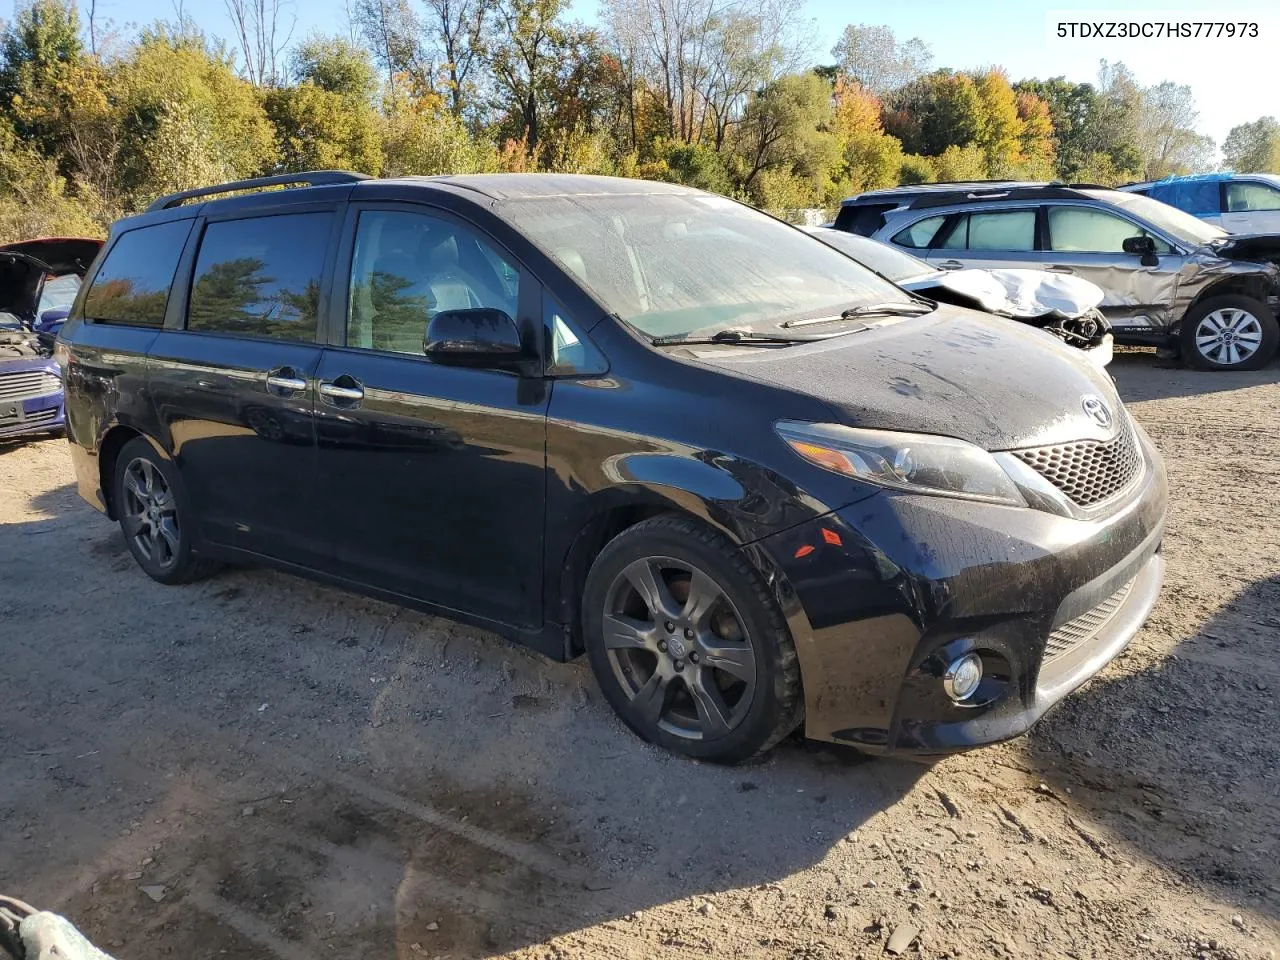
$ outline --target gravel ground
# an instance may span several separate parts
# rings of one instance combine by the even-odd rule
[[[1123,393],[1167,457],[1173,491],[1164,594],[1150,621],[1125,654],[1021,741],[932,764],[864,760],[845,750],[791,740],[758,765],[726,769],[676,759],[637,741],[609,713],[582,663],[556,665],[480,632],[266,571],[232,571],[188,588],[159,587],[136,569],[116,529],[76,498],[64,441],[0,447],[0,889],[65,913],[121,960],[172,958],[417,958],[878,957],[917,930],[906,956],[1273,958],[1280,949],[1280,747],[1277,740],[1280,624],[1280,420],[1280,369],[1219,376],[1154,367],[1150,355],[1127,354],[1112,366]]]

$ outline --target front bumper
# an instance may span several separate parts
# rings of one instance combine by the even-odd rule
[[[1139,629],[1157,598],[1163,574],[1161,548],[1168,486],[1161,458],[1139,430],[1146,466],[1142,478],[1119,505],[1099,520],[1072,519],[1037,510],[886,492],[764,540],[760,545],[778,570],[784,607],[799,653],[806,707],[806,734],[812,738],[848,743],[872,753],[944,754],[1018,736],[1116,656]],[[956,705],[945,695],[941,678],[947,663],[968,651],[982,656],[985,678],[972,702]]]
[[[61,430],[65,424],[64,396],[61,388],[51,392],[42,392],[34,396],[0,396],[0,440]]]

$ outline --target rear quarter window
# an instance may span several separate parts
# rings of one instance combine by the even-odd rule
[[[916,222],[898,233],[892,238],[893,242],[902,246],[914,249],[927,249],[947,217],[943,215],[926,218]]]
[[[138,227],[121,234],[112,245],[86,294],[84,305],[84,318],[96,322],[158,327],[163,324],[167,300],[176,268],[192,224],[192,220],[179,220]]]

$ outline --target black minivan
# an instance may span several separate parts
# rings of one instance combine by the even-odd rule
[[[872,752],[943,753],[1016,736],[1120,651],[1141,625],[1159,593],[1167,479],[1161,459],[1102,371],[1045,332],[911,295],[803,232],[729,199],[666,183],[545,173],[374,180],[337,171],[235,183],[173,195],[113,227],[61,334],[69,433],[81,495],[120,524],[134,557],[161,583],[185,583],[226,562],[268,565],[489,628],[561,659],[585,653],[607,700],[642,738],[696,758],[736,762],[766,749],[794,730]]]

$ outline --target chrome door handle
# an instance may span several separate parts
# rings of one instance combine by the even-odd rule
[[[1048,265],[1044,267],[1045,272],[1050,272],[1066,274],[1074,274],[1074,269],[1068,266],[1058,265]]]
[[[299,392],[305,390],[307,386],[306,380],[300,378],[280,375],[269,375],[266,379],[266,384],[268,388],[284,391]]]
[[[964,267],[963,263],[957,260],[949,259],[940,262],[938,265],[942,270],[952,270],[963,269]]]
[[[326,398],[348,402],[353,402],[363,400],[364,392],[362,388],[343,387],[331,382],[322,382],[319,387],[320,393]]]

